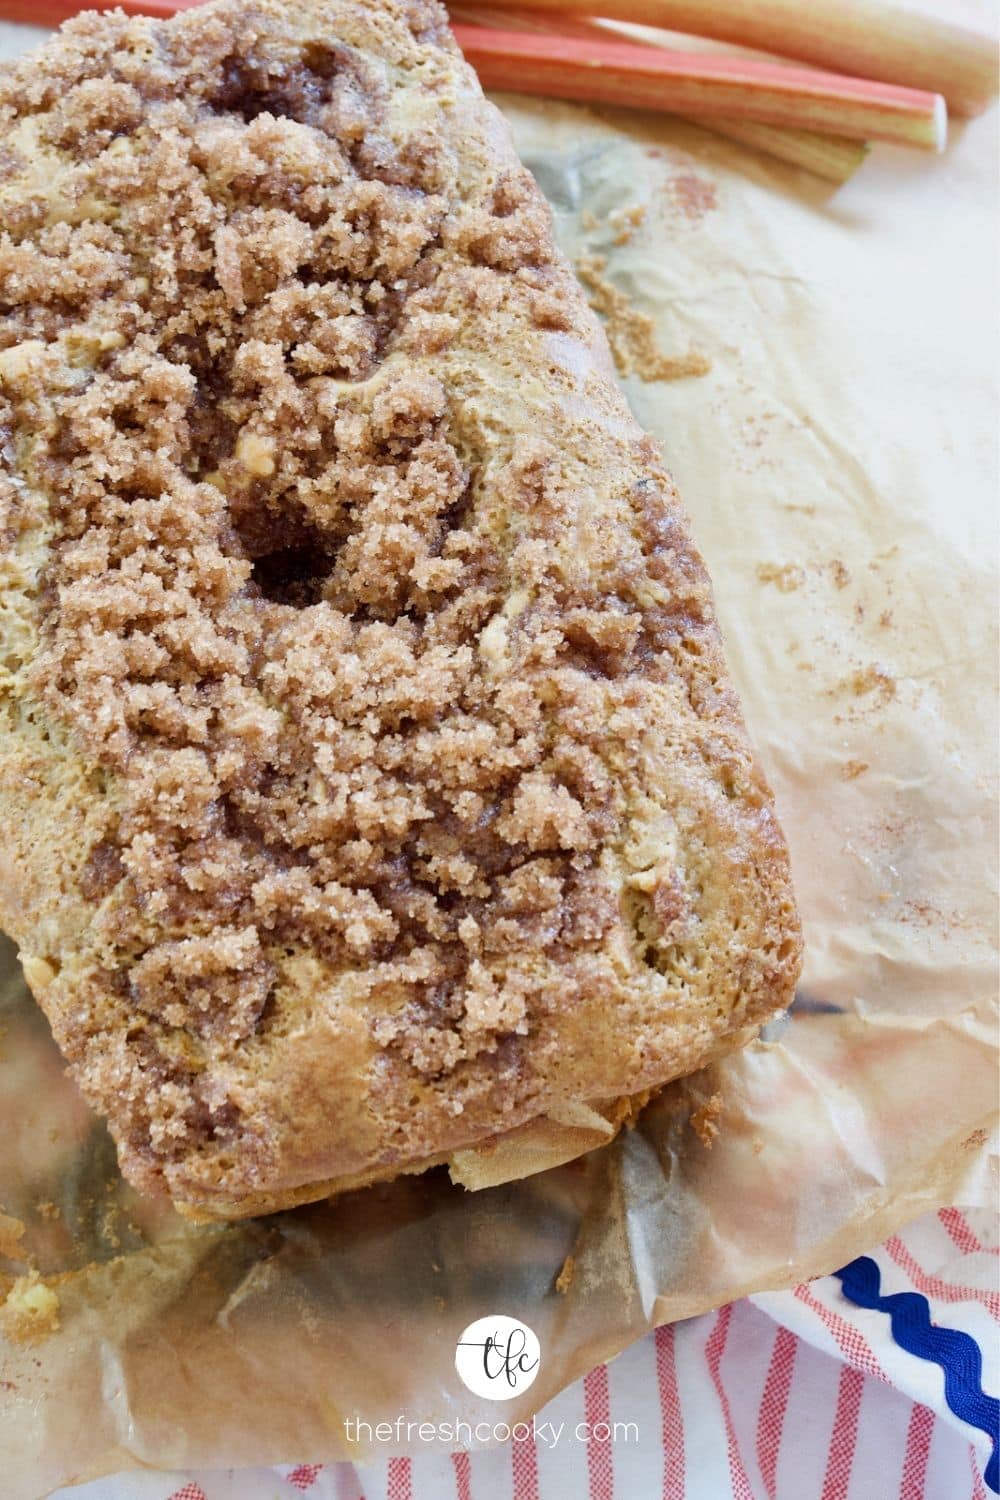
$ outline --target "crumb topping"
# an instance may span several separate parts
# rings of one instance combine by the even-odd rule
[[[516,338],[555,348],[572,327],[575,294],[532,180],[517,167],[474,175],[440,119],[455,72],[442,11],[428,0],[392,1],[354,19],[355,39],[322,33],[315,8],[221,4],[166,26],[114,16],[80,18],[33,64],[0,73],[0,509],[8,543],[33,524],[46,534],[37,647],[14,669],[96,768],[108,801],[107,827],[78,872],[95,912],[88,939],[100,984],[73,1014],[77,1053],[96,1092],[119,1097],[130,1149],[174,1160],[199,1141],[236,1139],[243,1107],[225,1069],[283,1018],[289,968],[304,951],[333,975],[362,975],[375,1044],[392,1066],[434,1081],[489,1053],[509,1062],[545,1010],[568,1004],[590,961],[630,919],[606,859],[651,774],[644,745],[657,728],[667,687],[709,717],[726,698],[711,676],[687,680],[713,631],[710,600],[650,444],[632,433],[617,488],[596,513],[587,455],[562,432],[503,420],[523,380]],[[635,897],[672,943],[688,939],[698,920],[681,871],[647,858]],[[548,373],[554,390],[573,386],[556,361]]]
[[[60,1304],[58,1295],[39,1275],[36,1270],[0,1286],[0,1292],[6,1291],[6,1295],[0,1305],[0,1328],[7,1339],[14,1344],[34,1344],[60,1330]]]
[[[607,267],[606,256],[585,253],[576,260],[577,275],[590,293],[590,305],[602,317],[616,367],[622,376],[637,375],[645,382],[668,381],[708,375],[712,364],[705,356],[693,350],[683,355],[667,355],[658,346],[653,318],[634,305],[628,295],[613,284],[604,274]],[[618,237],[614,243],[627,242]]]

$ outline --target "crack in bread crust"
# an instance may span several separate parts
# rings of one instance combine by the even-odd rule
[[[790,999],[799,954],[784,845],[726,680],[707,578],[654,445],[637,428],[607,373],[606,345],[553,239],[547,208],[429,1],[221,2],[164,23],[85,15],[28,62],[0,72],[0,517],[6,569],[1,787],[6,860],[26,877],[0,880],[0,913],[26,954],[26,972],[88,1097],[110,1118],[126,1173],[190,1206],[284,1201],[328,1179],[394,1171],[541,1116],[551,1103],[635,1092],[692,1069]]]

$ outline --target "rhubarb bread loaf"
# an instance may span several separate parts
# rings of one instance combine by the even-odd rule
[[[0,75],[0,919],[20,946],[25,975],[86,1098],[109,1120],[126,1176],[197,1218],[260,1213],[499,1143],[546,1121],[572,1124],[693,1070],[748,1038],[792,997],[800,945],[785,845],[726,673],[708,579],[655,443],[638,428],[611,376],[604,338],[554,241],[545,203],[431,0],[221,0],[164,22],[89,13]]]

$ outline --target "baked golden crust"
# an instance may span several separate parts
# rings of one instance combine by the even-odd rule
[[[707,577],[654,444],[638,429],[609,373],[605,341],[552,237],[547,208],[431,0],[220,1],[166,23],[87,14],[34,56],[0,73],[0,537],[3,565],[0,778],[0,919],[20,945],[26,975],[85,1094],[110,1121],[125,1174],[199,1216],[250,1214],[410,1168],[689,1072],[745,1038],[792,997],[800,949],[785,846],[726,676]]]

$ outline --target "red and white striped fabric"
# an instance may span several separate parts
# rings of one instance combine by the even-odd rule
[[[363,1467],[302,1463],[274,1469],[187,1474],[131,1473],[62,1493],[66,1500],[363,1500],[728,1500],[989,1500],[982,1473],[989,1449],[983,1434],[954,1417],[945,1402],[941,1368],[905,1352],[892,1338],[888,1317],[849,1304],[834,1277],[784,1292],[764,1294],[655,1332],[563,1393],[537,1417],[545,1435],[484,1452],[393,1457]],[[945,1209],[910,1226],[871,1254],[880,1269],[883,1292],[918,1291],[928,1298],[934,1322],[971,1334],[983,1352],[983,1389],[993,1395],[1000,1389],[998,1246],[993,1215]]]

